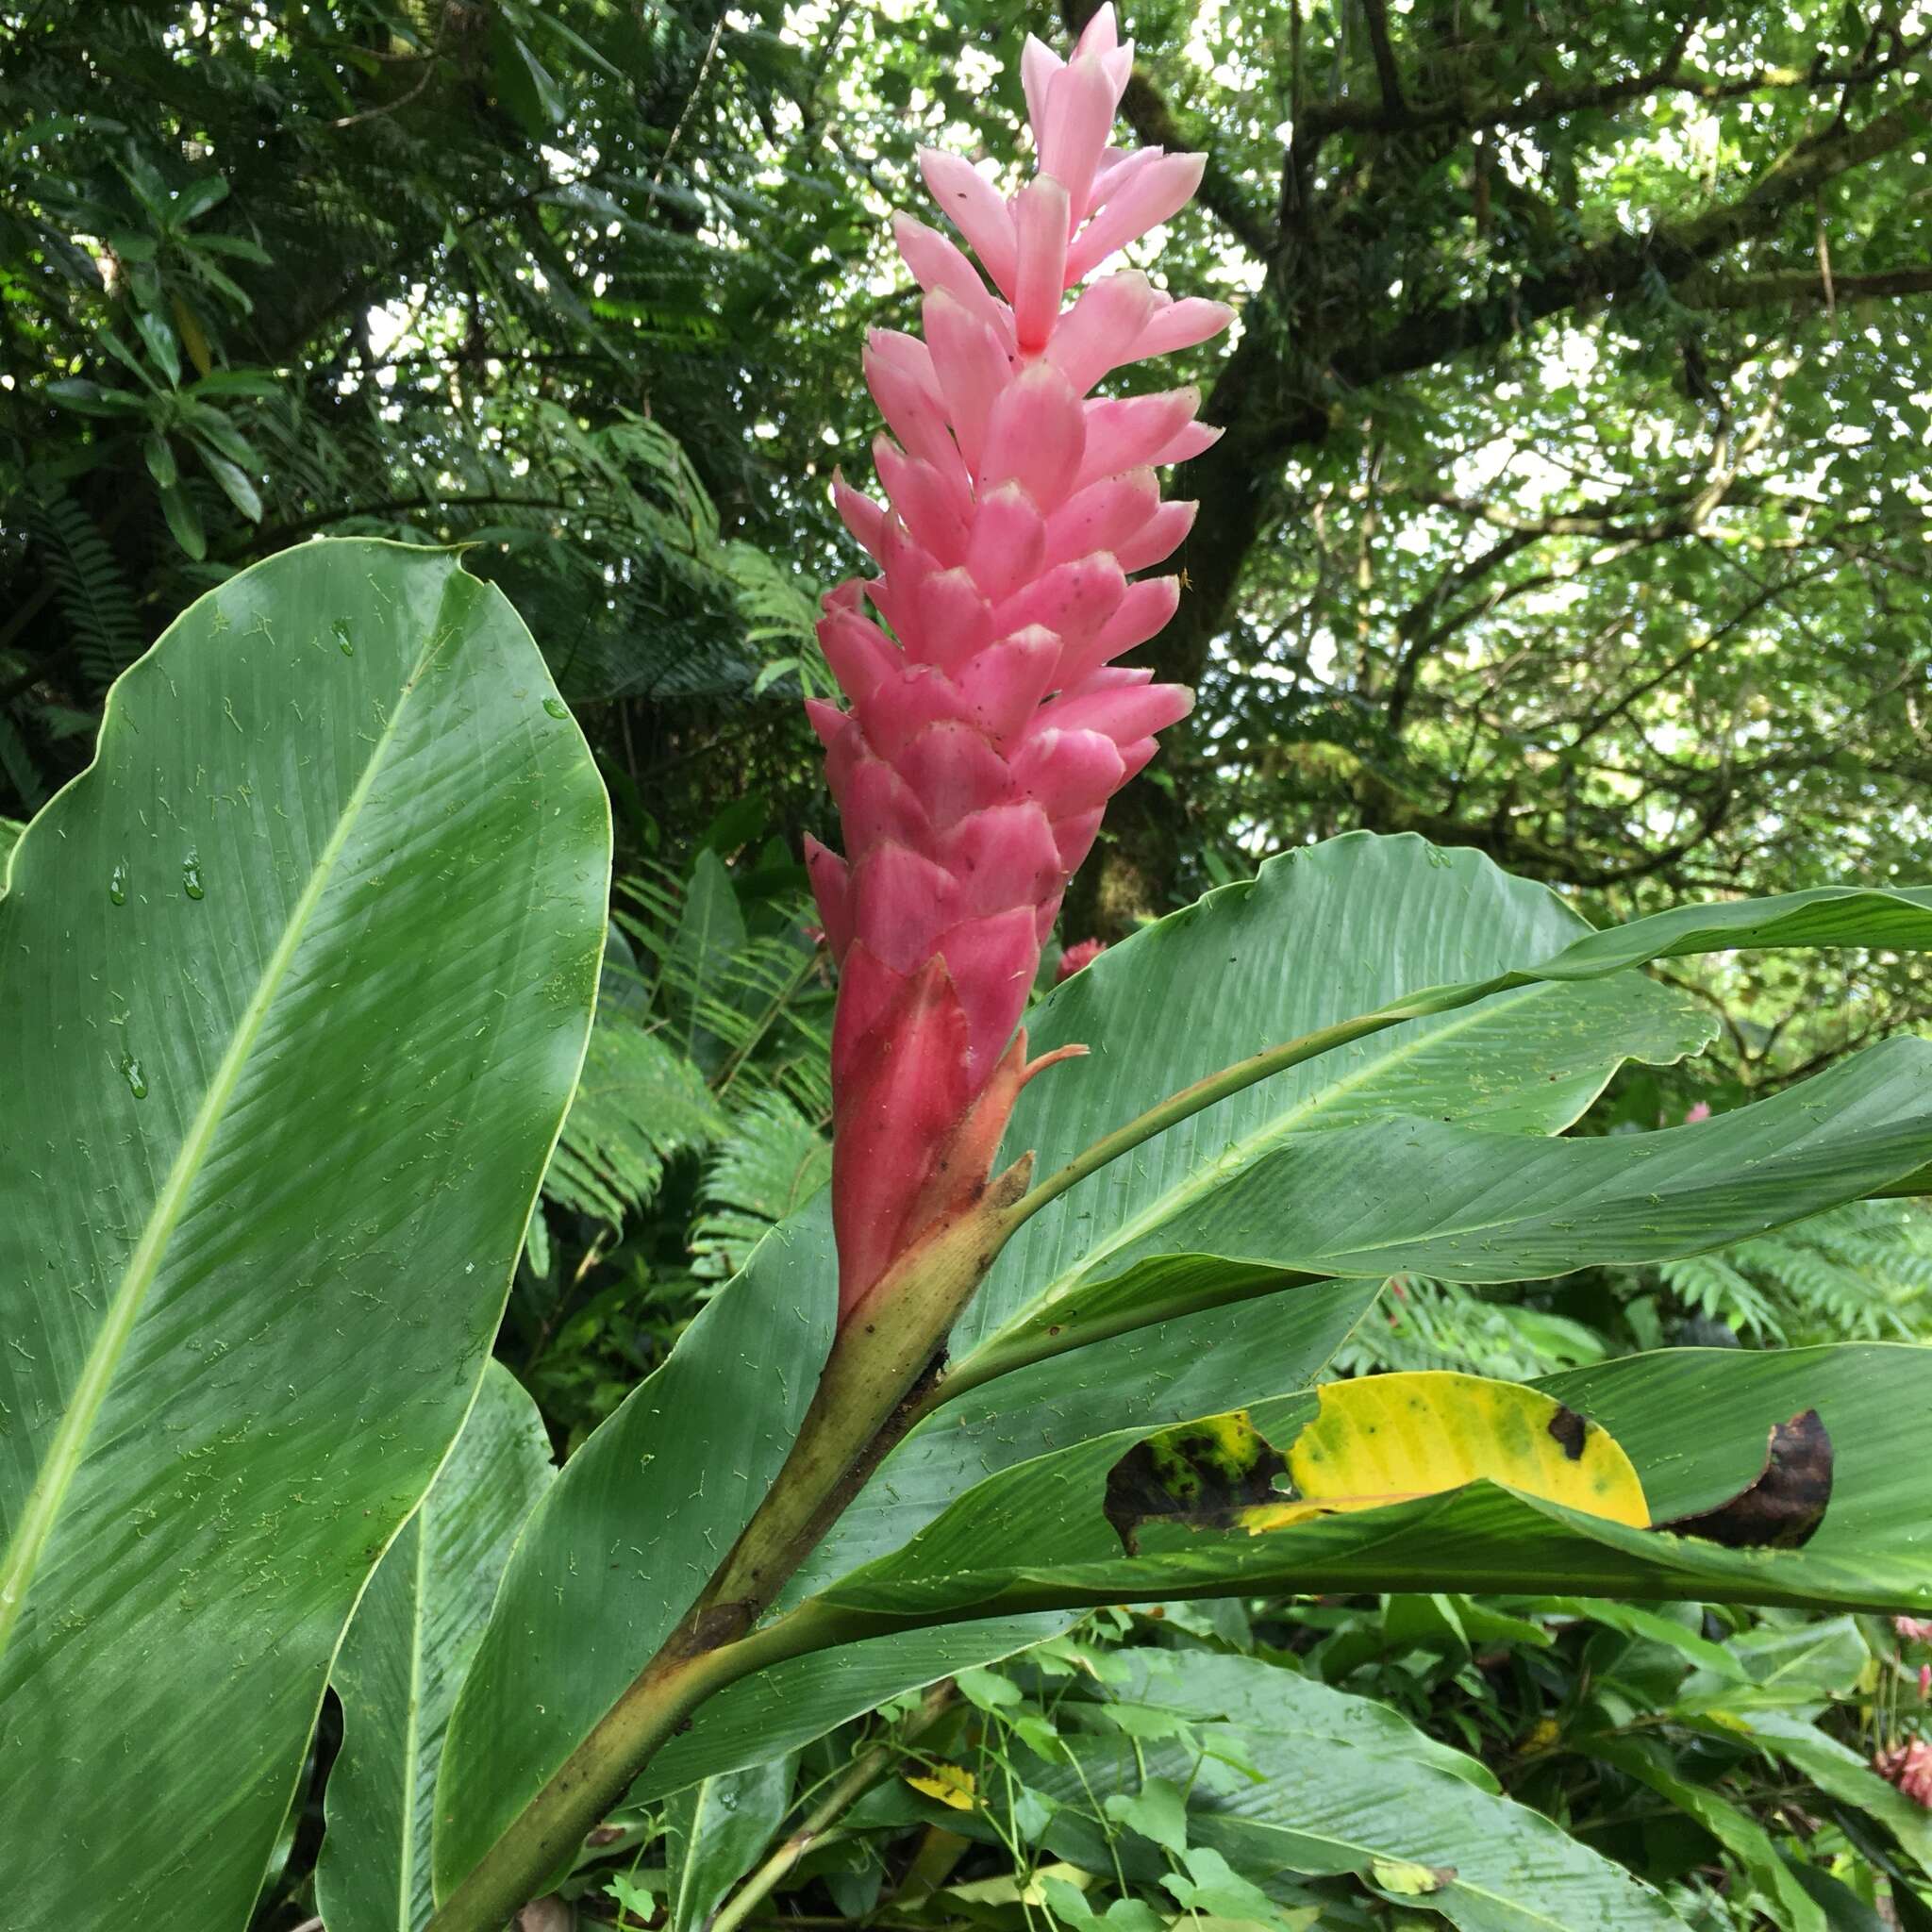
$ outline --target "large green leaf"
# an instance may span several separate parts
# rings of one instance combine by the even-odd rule
[[[1480,1760],[1443,1744],[1380,1702],[1335,1689],[1319,1679],[1254,1657],[1186,1649],[1174,1653],[1138,1646],[1120,1653],[1109,1677],[1109,1694],[1122,1701],[1158,1706],[1199,1719],[1216,1719],[1244,1729],[1273,1731],[1291,1714],[1295,1729],[1381,1755],[1398,1757],[1436,1769],[1493,1795],[1501,1792],[1496,1775]]]
[[[601,786],[530,638],[504,600],[441,552],[356,541],[298,545],[197,602],[112,691],[94,764],[42,810],[15,850],[0,918],[0,1051],[13,1102],[0,1121],[0,1507],[8,1536],[0,1580],[0,1855],[11,1926],[131,1923],[208,1932],[243,1922],[283,1815],[337,1642],[365,1577],[441,1463],[473,1400],[534,1197],[583,1053],[604,927],[609,823]]]
[[[329,1773],[325,1796],[327,1827],[316,1871],[317,1906],[331,1932],[419,1932],[431,1914],[430,1845],[436,1770],[451,1706],[482,1632],[516,1533],[554,1476],[547,1436],[536,1406],[507,1369],[491,1362],[462,1432],[420,1507],[391,1543],[363,1593],[331,1675],[344,1713],[344,1742]]]
[[[571,1457],[522,1534],[447,1729],[438,1788],[434,1863],[437,1896],[446,1896],[611,1706],[671,1632],[734,1542],[788,1453],[831,1342],[836,1278],[828,1220],[821,1208],[794,1218],[761,1242],[748,1267],[703,1309],[669,1357]]]
[[[664,1812],[669,1884],[666,1904],[668,1932],[703,1932],[729,1890],[748,1872],[782,1823],[791,1805],[793,1763],[787,1755],[747,1769],[708,1776],[670,1799]]]
[[[908,1631],[785,1660],[730,1685],[699,1707],[689,1729],[676,1734],[651,1759],[631,1790],[632,1801],[654,1799],[709,1776],[752,1767],[784,1756],[907,1690],[924,1688],[960,1670],[993,1663],[1063,1631],[1071,1620],[1066,1613],[1050,1612],[956,1625]]]
[[[1470,1932],[1672,1931],[1682,1924],[1656,1893],[1537,1812],[1501,1796],[1481,1763],[1443,1747],[1388,1708],[1256,1659],[1189,1651],[1127,1653],[1119,1696],[1210,1720],[1180,1740],[1063,1737],[1072,1764],[1028,1766],[1026,1781],[1044,1795],[1077,1807],[1157,1777],[1188,1793],[1187,1841],[1221,1854],[1237,1872],[1262,1880],[1286,1871],[1315,1877],[1353,1874],[1374,1889],[1407,1881],[1428,1889],[1409,1900]]]
[[[1238,1592],[1454,1589],[1782,1603],[1887,1609],[1932,1607],[1932,1552],[1915,1471],[1899,1452],[1896,1419],[1932,1402],[1932,1349],[1897,1344],[1851,1344],[1770,1355],[1726,1351],[1668,1351],[1569,1373],[1540,1384],[1609,1430],[1636,1464],[1657,1522],[1706,1510],[1747,1486],[1762,1469],[1769,1428],[1806,1408],[1818,1409],[1833,1441],[1835,1487],[1822,1526],[1803,1549],[1744,1549],[1590,1518],[1486,1483],[1384,1508],[1336,1515],[1254,1536],[1143,1525],[1141,1556],[1127,1557],[1103,1508],[1108,1472],[1145,1433],[1129,1431],[1093,1440],[999,1473],[975,1487],[903,1548],[834,1584],[822,1597],[850,1611],[851,1633],[1075,1605]],[[1315,1397],[1305,1392],[1249,1407],[1262,1437],[1284,1448],[1315,1411]]]
[[[1385,1886],[1403,1883],[1391,1863],[1422,1867],[1431,1890],[1403,1902],[1425,1907],[1468,1932],[1674,1932],[1683,1924],[1656,1892],[1535,1811],[1430,1769],[1424,1762],[1361,1751],[1293,1725],[1291,1705],[1275,1731],[1240,1734],[1259,1782],[1229,1780],[1217,1807],[1191,1818],[1191,1834],[1238,1866],[1272,1860],[1309,1874],[1353,1873]]]
[[[1932,1159],[1932,1043],[1900,1036],[1769,1099],[1695,1125],[1640,1135],[1532,1141],[1438,1121],[1392,1118],[1359,1126],[1289,1135],[1224,1175],[1208,1171],[1169,1191],[1158,1218],[1146,1211],[1086,1267],[1065,1269],[1060,1284],[1007,1329],[1001,1346],[1020,1348],[1066,1325],[1131,1322],[1141,1308],[1164,1309],[1257,1292],[1256,1270],[1381,1277],[1403,1271],[1474,1283],[1539,1278],[1590,1265],[1663,1260],[1721,1246],[1871,1193]]]
[[[1023,1091],[1006,1144],[1009,1154],[1031,1148],[1042,1175],[1179,1090],[1264,1049],[1374,1011],[1419,988],[1491,979],[1590,938],[1589,925],[1544,887],[1507,875],[1473,850],[1442,851],[1417,838],[1353,834],[1267,862],[1256,879],[1218,891],[1109,950],[1055,991],[1027,1019],[1034,1052],[1086,1042],[1091,1057],[1053,1068]],[[1640,974],[1571,985],[1516,984],[1466,1009],[1431,1014],[1361,1039],[1250,1087],[1185,1120],[1044,1208],[1018,1231],[953,1335],[954,1354],[965,1363],[1135,1236],[1235,1175],[1290,1134],[1349,1126],[1392,1113],[1476,1124],[1496,1132],[1550,1135],[1574,1123],[1625,1058],[1665,1062],[1703,1049],[1715,1031],[1709,1012]]]
[[[1734,948],[1856,946],[1914,950],[1932,949],[1932,887],[1891,889],[1828,887],[1760,899],[1685,906],[1589,935],[1532,969],[1539,981],[1591,977],[1658,960]]]

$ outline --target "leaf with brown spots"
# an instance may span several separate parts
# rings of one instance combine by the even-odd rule
[[[1728,1500],[1711,1509],[1659,1524],[1659,1528],[1737,1548],[1802,1548],[1822,1524],[1832,1493],[1834,1463],[1833,1442],[1815,1407],[1771,1427],[1762,1468],[1754,1479]]]

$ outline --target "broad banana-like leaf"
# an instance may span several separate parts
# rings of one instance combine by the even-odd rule
[[[1483,1765],[1429,1739],[1390,1708],[1254,1658],[1191,1651],[1124,1653],[1118,1699],[1186,1713],[1195,1727],[1192,1736],[1161,1740],[1061,1733],[1070,1763],[1023,1759],[1026,1786],[1078,1813],[1112,1798],[1114,1814],[1135,1819],[1115,1794],[1142,1792],[1154,1781],[1187,1795],[1186,1811],[1166,1826],[1170,1840],[1157,1863],[1128,1840],[1117,1856],[1144,1881],[1159,1884],[1174,1868],[1197,1869],[1190,1852],[1217,1852],[1237,1874],[1257,1881],[1290,1872],[1316,1878],[1353,1875],[1368,1889],[1438,1914],[1465,1932],[1681,1931],[1682,1923],[1655,1891],[1540,1814],[1501,1795]],[[1099,1849],[1055,1823],[1046,1840],[1070,1856]],[[1118,1867],[1111,1856],[1091,1859],[1097,1875],[1111,1877]]]
[[[708,1776],[672,1797],[664,1811],[669,1883],[666,1900],[667,1932],[703,1932],[729,1890],[750,1870],[782,1823],[791,1805],[793,1759],[783,1754],[748,1769]]]
[[[1701,1049],[1708,1033],[1666,1038],[1673,1024],[1662,1007],[1626,1012],[1546,1001],[1558,989],[1637,1002],[1645,962],[1735,947],[1809,945],[1932,946],[1932,890],[1825,889],[1760,901],[1687,908],[1595,933],[1543,890],[1508,877],[1472,851],[1442,852],[1417,838],[1354,834],[1265,863],[1256,880],[1223,889],[1106,953],[1050,997],[1028,1021],[1035,1053],[1083,1041],[1102,1049],[1031,1084],[1018,1105],[1008,1146],[1036,1148],[1042,1174],[1067,1162],[1102,1133],[1248,1054],[1388,1009],[1414,1015],[1249,1087],[1187,1119],[1053,1201],[1020,1231],[953,1337],[966,1376],[993,1373],[1050,1324],[1068,1341],[1085,1329],[1058,1300],[1081,1279],[1117,1273],[1112,1257],[1240,1175],[1285,1137],[1401,1114],[1508,1131],[1560,1133],[1608,1078],[1621,1023],[1629,1058],[1661,1062]],[[1923,1191],[1924,1173],[1895,1176],[1886,1191]],[[1470,962],[1437,977],[1426,960]]]
[[[609,820],[601,784],[532,641],[503,598],[441,552],[364,541],[303,544],[239,575],[198,601],[109,693],[94,763],[42,810],[16,847],[0,915],[0,1050],[11,1103],[0,1120],[0,1860],[8,1925],[28,1932],[138,1922],[151,1932],[215,1932],[243,1924],[288,1804],[337,1643],[366,1576],[441,1462],[474,1399],[530,1209],[584,1051],[606,916]]]
[[[331,1675],[344,1713],[343,1744],[330,1770],[325,1791],[326,1830],[316,1870],[317,1908],[331,1932],[420,1932],[431,1912],[430,1847],[436,1770],[452,1704],[481,1634],[516,1535],[555,1475],[547,1435],[535,1404],[506,1367],[491,1362],[464,1429],[421,1506],[391,1544],[359,1603]]]
[[[1259,1658],[1188,1648],[1173,1652],[1138,1645],[1120,1651],[1108,1687],[1108,1701],[1158,1707],[1198,1720],[1224,1722],[1245,1730],[1273,1731],[1288,1717],[1295,1729],[1384,1757],[1395,1757],[1431,1767],[1491,1795],[1500,1795],[1502,1785],[1487,1765],[1423,1732],[1390,1707]]]
[[[1091,1056],[1052,1068],[1023,1091],[1005,1144],[1008,1157],[1031,1149],[1042,1176],[1180,1090],[1265,1049],[1375,1011],[1422,988],[1489,982],[1590,938],[1591,928],[1545,887],[1509,876],[1474,850],[1442,851],[1415,837],[1352,834],[1264,863],[1257,878],[1220,890],[1107,951],[1041,1003],[1026,1020],[1033,1053],[1082,1042]],[[1380,1030],[1245,1089],[1187,1119],[1048,1205],[1017,1232],[952,1336],[953,1356],[964,1366],[1118,1245],[1237,1174],[1285,1137],[1400,1114],[1526,1135],[1558,1134],[1577,1119],[1625,1058],[1665,1063],[1703,1050],[1715,1032],[1711,1014],[1676,991],[1634,974],[1572,983],[1499,984],[1494,997]]]
[[[1070,1326],[1113,1324],[1267,1291],[1267,1270],[1381,1278],[1402,1271],[1480,1284],[1540,1278],[1591,1265],[1665,1260],[1719,1247],[1875,1191],[1932,1159],[1932,1043],[1905,1035],[1880,1043],[1772,1098],[1693,1125],[1641,1135],[1530,1141],[1433,1120],[1386,1119],[1371,1124],[1287,1136],[1223,1176],[1208,1171],[1169,1189],[1157,1215],[1149,1209],[1010,1324],[1000,1347],[1019,1349]]]
[[[650,1659],[725,1556],[788,1454],[831,1342],[836,1273],[827,1215],[806,1213],[766,1237],[746,1270],[698,1314],[669,1357],[576,1451],[524,1528],[479,1648],[461,1687],[443,1743],[433,1845],[436,1895],[446,1897]]]
[[[1899,1453],[1896,1418],[1932,1403],[1932,1349],[1905,1344],[1848,1344],[1772,1354],[1677,1349],[1547,1377],[1539,1386],[1609,1432],[1637,1468],[1655,1524],[1698,1515],[1736,1496],[1763,1473],[1772,1427],[1815,1409],[1830,1438],[1831,1483],[1822,1523],[1803,1547],[1733,1547],[1701,1537],[1624,1525],[1482,1482],[1441,1495],[1251,1534],[1156,1523],[1140,1529],[1141,1555],[1129,1556],[1107,1509],[1109,1474],[1147,1438],[1134,1431],[1095,1439],[1000,1473],[975,1487],[902,1549],[839,1581],[821,1596],[848,1612],[851,1634],[1054,1607],[1236,1592],[1457,1590],[1776,1603],[1891,1610],[1932,1607],[1932,1558],[1917,1473]],[[1308,1391],[1250,1406],[1246,1419],[1264,1443],[1284,1451],[1316,1412],[1317,1397]],[[1203,1493],[1201,1519],[1211,1521],[1216,1497]]]

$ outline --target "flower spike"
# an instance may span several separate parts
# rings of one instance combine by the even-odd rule
[[[923,291],[924,337],[874,330],[864,354],[864,376],[891,433],[874,445],[883,504],[835,479],[837,509],[879,573],[829,592],[819,638],[851,708],[811,704],[844,833],[844,857],[808,841],[807,865],[841,981],[833,1041],[834,1179],[841,1323],[851,1320],[899,1255],[981,1193],[1019,1087],[1038,1070],[1016,1031],[1068,879],[1092,844],[1107,799],[1153,756],[1155,734],[1186,713],[1191,694],[1115,661],[1161,628],[1177,603],[1175,578],[1139,579],[1184,541],[1195,506],[1161,503],[1155,469],[1200,453],[1217,433],[1196,422],[1196,390],[1105,401],[1091,392],[1123,365],[1208,340],[1230,319],[1223,304],[1169,298],[1134,269],[1089,280],[1108,258],[1179,210],[1199,184],[1201,158],[1109,144],[1133,55],[1104,5],[1065,61],[1029,37],[1022,72],[1039,168],[1009,198],[963,158],[927,150],[919,158],[925,186],[963,243],[907,215],[893,224],[900,255]]]

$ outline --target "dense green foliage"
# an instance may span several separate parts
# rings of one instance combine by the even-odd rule
[[[973,124],[991,155],[1018,148],[1020,38],[1064,31],[1048,7],[673,4],[319,0],[297,6],[0,0],[0,818],[28,818],[90,758],[107,686],[201,591],[312,533],[453,541],[514,600],[586,731],[615,806],[622,888],[588,1061],[497,1343],[562,1453],[577,1449],[826,1169],[828,981],[793,859],[828,813],[797,696],[824,679],[809,632],[813,593],[855,563],[826,501],[834,464],[862,477],[875,413],[856,378],[863,330],[909,308],[883,221],[916,199],[915,145]],[[1932,641],[1926,294],[1932,291],[1932,95],[1923,8],[1348,0],[1228,7],[1158,0],[1126,12],[1142,49],[1132,134],[1209,152],[1207,192],[1168,239],[1164,278],[1242,305],[1236,347],[1197,352],[1224,442],[1175,480],[1204,503],[1181,619],[1151,655],[1202,691],[1194,721],[1126,799],[1069,910],[1066,938],[1124,933],[1278,852],[1357,825],[1474,847],[1616,918],[1684,896],[1924,874]],[[788,1829],[840,1803],[751,1921],[864,1919],[888,1928],[1157,1927],[1181,1912],[1286,1926],[1516,1925],[1505,1883],[1408,1834],[1283,1851],[1343,1771],[1392,1818],[1491,1849],[1564,1842],[1580,1890],[1560,1924],[1614,1924],[1615,1864],[1657,1884],[1689,1925],[1809,1932],[1932,1921],[1932,1827],[1865,1764],[1913,1728],[1920,1658],[1878,1619],[1441,1594],[1252,1600],[1090,1617],[1068,1635],[844,1724],[778,1760],[617,1814],[602,1859],[566,1886],[588,1922],[698,1928]],[[1718,1255],[1493,1286],[1397,1276],[1341,1345],[1340,1369],[1451,1367],[1526,1378],[1681,1342],[1759,1348],[1927,1334],[1932,1242],[1917,1207],[1863,1202]],[[1624,1069],[1577,1131],[1636,1135],[1778,1088],[1932,1013],[1924,958],[1801,954],[1675,962],[1661,971],[1724,1029],[1701,1060]],[[331,1696],[257,1923],[281,1932],[307,1921],[340,1709]]]

